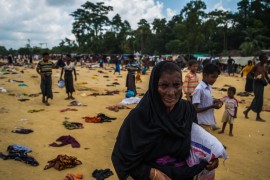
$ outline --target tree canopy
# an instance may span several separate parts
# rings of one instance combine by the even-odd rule
[[[67,38],[61,41],[59,45],[51,49],[51,53],[94,53],[107,54],[130,53],[139,52],[148,54],[183,53],[189,54],[197,52],[202,52],[212,54],[216,54],[232,50],[241,50],[243,56],[253,55],[260,50],[270,48],[270,5],[269,0],[240,0],[237,4],[238,8],[236,12],[217,10],[206,12],[206,4],[201,0],[190,0],[181,11],[170,19],[160,18],[155,18],[152,23],[144,19],[140,20],[136,29],[132,29],[129,22],[116,13],[110,20],[109,15],[113,13],[113,7],[106,5],[102,2],[93,3],[89,1],[86,2],[79,8],[70,14],[74,19],[72,26],[72,32],[75,36],[76,40],[72,41]],[[1,54],[10,52],[1,46],[0,49]],[[28,47],[24,47],[26,52]]]

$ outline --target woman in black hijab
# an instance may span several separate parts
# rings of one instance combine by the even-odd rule
[[[115,169],[120,180],[126,180],[130,175],[133,179],[144,180],[160,180],[162,179],[167,180],[171,179],[175,180],[186,179],[191,179],[205,168],[211,170],[218,166],[218,158],[209,163],[203,162],[190,168],[182,162],[189,156],[191,140],[191,130],[192,122],[197,122],[196,112],[193,106],[188,102],[181,99],[182,95],[182,76],[180,68],[174,62],[164,61],[157,64],[152,71],[149,84],[149,89],[136,108],[131,111],[124,121],[118,135],[112,155],[112,161]],[[156,160],[168,156],[172,157],[169,161],[162,163]]]

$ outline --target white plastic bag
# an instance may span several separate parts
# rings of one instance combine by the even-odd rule
[[[62,80],[59,80],[57,85],[58,85],[59,88],[63,88],[65,85],[65,81],[61,79]]]
[[[204,160],[208,162],[215,158],[222,158],[227,159],[228,157],[224,147],[220,141],[215,137],[206,131],[201,127],[195,123],[193,123],[191,133],[191,144],[190,155],[186,160],[187,163],[190,167],[200,163],[201,160]]]

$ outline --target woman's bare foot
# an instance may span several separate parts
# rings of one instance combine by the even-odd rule
[[[229,133],[229,136],[233,136],[233,134],[231,133]]]
[[[243,111],[243,113],[246,119],[249,119],[247,111]]]
[[[225,132],[223,131],[219,131],[218,134],[223,134]]]
[[[72,100],[76,99],[75,98],[71,96],[70,99]]]
[[[70,98],[71,97],[67,97],[66,99],[65,97],[65,100],[69,100]]]
[[[47,106],[49,106],[51,105],[47,102],[45,102],[46,107]]]

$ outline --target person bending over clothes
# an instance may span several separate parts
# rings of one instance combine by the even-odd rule
[[[157,64],[153,69],[151,73],[148,90],[140,102],[129,114],[124,121],[120,129],[112,154],[112,161],[116,172],[120,180],[125,180],[130,177],[137,180],[158,180],[162,179],[167,180],[191,179],[205,169],[212,170],[218,167],[218,159],[213,159],[210,163],[202,161],[197,165],[190,167],[186,165],[177,168],[174,164],[159,164],[157,160],[158,159],[168,155],[180,161],[184,161],[189,156],[191,141],[191,131],[192,123],[197,121],[196,112],[193,105],[187,101],[182,99],[182,74],[178,65],[170,61],[164,61]]]

